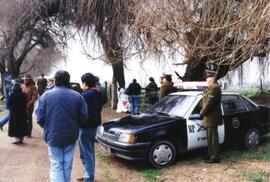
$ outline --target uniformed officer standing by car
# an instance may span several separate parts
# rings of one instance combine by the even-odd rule
[[[220,162],[219,153],[219,146],[218,125],[222,123],[221,101],[222,91],[221,93],[221,88],[217,81],[217,69],[207,69],[206,72],[206,80],[208,84],[208,88],[206,90],[203,95],[203,101],[202,108],[200,112],[200,114],[204,116],[203,123],[203,124],[207,129],[208,154],[208,155],[204,161],[206,162],[204,163],[216,163]]]
[[[171,76],[173,75],[168,74],[164,74],[163,81],[163,83],[160,88],[159,99],[160,100],[164,97],[173,92],[174,92],[173,81],[172,83],[172,78]]]

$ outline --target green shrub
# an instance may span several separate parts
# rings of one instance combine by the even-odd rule
[[[261,91],[260,89],[256,88],[244,88],[240,89],[231,89],[227,91],[230,91],[237,92],[245,96],[253,99],[259,97],[265,96],[269,96],[270,94],[270,90],[265,90]]]
[[[247,172],[249,173],[244,173],[244,175],[248,181],[257,182],[267,182],[269,179],[269,174],[265,172],[261,171],[258,171],[254,173]]]

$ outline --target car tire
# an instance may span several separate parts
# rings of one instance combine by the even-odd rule
[[[254,128],[249,130],[245,133],[244,142],[244,147],[247,149],[251,150],[255,149],[259,146],[260,142],[260,133],[258,129]]]
[[[173,143],[167,140],[162,140],[154,143],[151,147],[149,153],[149,160],[150,164],[156,168],[161,168],[166,167],[174,163],[175,161],[176,155],[176,151],[175,147]]]

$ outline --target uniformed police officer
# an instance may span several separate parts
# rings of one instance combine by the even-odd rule
[[[163,83],[160,88],[159,99],[159,100],[171,93],[173,92],[173,85],[172,78],[171,76],[173,75],[167,74],[162,74],[164,75],[163,78]]]
[[[217,129],[218,125],[222,123],[221,101],[221,95],[222,97],[221,88],[217,81],[217,74],[215,70],[206,70],[206,80],[208,84],[208,89],[204,92],[203,96],[203,100],[202,109],[201,108],[200,114],[204,116],[203,123],[203,124],[207,129],[208,154],[207,158],[205,160],[206,163],[217,163],[220,161],[219,154],[219,142],[218,131]]]

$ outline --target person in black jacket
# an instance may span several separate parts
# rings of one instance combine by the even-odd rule
[[[42,78],[38,79],[37,83],[38,89],[38,93],[40,97],[44,92],[47,86],[47,80],[48,79],[44,78],[44,74],[42,72],[41,77]]]
[[[101,86],[100,81],[99,83],[99,79],[96,75],[96,87],[99,88],[101,95],[101,101],[102,107],[106,104],[108,100],[107,91],[105,87]]]
[[[15,83],[13,87],[13,91],[11,95],[10,96],[8,103],[8,107],[10,112],[10,119],[8,131],[8,135],[11,137],[16,137],[16,141],[12,144],[22,144],[23,142],[24,136],[27,136],[28,132],[27,117],[27,96],[24,92],[23,94],[20,84],[16,83]]]
[[[95,136],[97,128],[101,123],[101,118],[102,102],[101,93],[100,89],[96,86],[96,78],[93,74],[89,73],[85,73],[81,78],[81,80],[83,84],[83,88],[84,92],[82,94],[87,105],[88,109],[88,118],[87,122],[81,124],[79,130],[79,137],[78,139],[80,155],[81,161],[84,168],[84,172],[83,177],[76,179],[79,181],[92,182],[94,181],[95,167],[95,153],[94,146]]]
[[[133,81],[129,86],[126,91],[126,94],[130,96],[131,110],[131,114],[134,115],[138,115],[139,113],[140,100],[140,96],[139,96],[141,92],[141,86],[138,84],[136,79],[133,79]]]
[[[149,79],[150,83],[146,86],[145,91],[145,102],[151,105],[154,105],[158,100],[157,91],[158,93],[158,87],[154,79],[155,78],[150,77]]]

